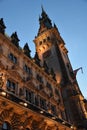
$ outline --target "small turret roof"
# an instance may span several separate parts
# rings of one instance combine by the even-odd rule
[[[4,23],[3,18],[1,18],[0,20],[0,24],[5,30],[6,27]]]

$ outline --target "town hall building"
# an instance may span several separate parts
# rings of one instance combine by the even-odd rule
[[[32,59],[31,55],[31,51],[27,42],[22,49],[19,44],[19,40],[20,41],[18,37],[17,32],[13,32],[11,36],[7,36],[5,32],[6,27],[3,18],[0,19],[0,130],[87,130],[87,102],[82,93],[80,89],[77,81],[75,72],[73,69],[68,56],[68,51],[56,25],[52,25],[51,21],[44,9],[42,8],[41,16],[39,18],[39,28],[36,36],[33,41],[35,45],[35,51],[36,49],[35,55]]]

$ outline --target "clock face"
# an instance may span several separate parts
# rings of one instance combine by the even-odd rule
[[[43,55],[43,58],[46,58],[50,56],[51,54],[51,50],[46,51]]]

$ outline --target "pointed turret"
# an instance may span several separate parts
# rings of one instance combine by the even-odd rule
[[[20,41],[18,37],[17,32],[14,32],[11,36],[11,42],[17,47],[19,47],[19,41]]]
[[[23,48],[24,54],[26,55],[30,58],[31,58],[30,53],[31,51],[28,45],[28,43],[26,43]]]
[[[48,29],[52,28],[52,24],[50,19],[44,10],[42,6],[42,10],[41,17],[39,17],[39,21],[40,27],[38,33],[38,35],[42,33],[47,29]]]
[[[0,21],[0,33],[4,34],[5,33],[5,29],[6,27],[4,23],[3,18],[1,18]]]

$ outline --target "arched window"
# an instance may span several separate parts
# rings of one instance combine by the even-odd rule
[[[11,130],[10,125],[8,122],[4,122],[2,126],[2,130]]]

